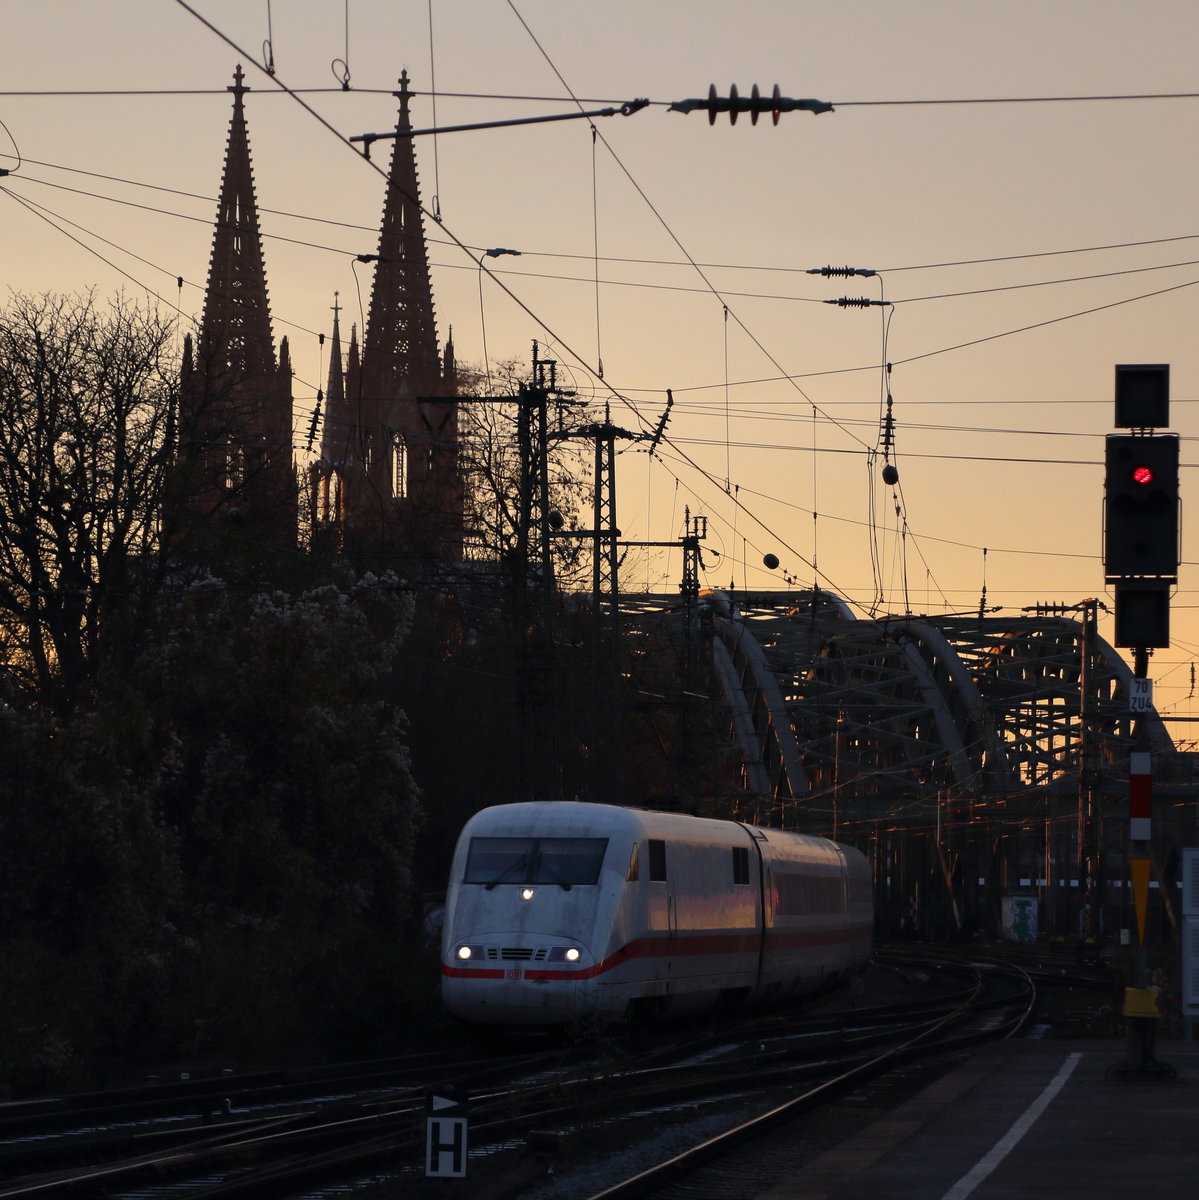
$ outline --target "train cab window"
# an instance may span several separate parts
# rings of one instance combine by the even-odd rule
[[[626,882],[635,882],[639,880],[639,850],[638,846],[634,845],[630,857],[629,865],[626,876]]]
[[[667,877],[666,864],[666,844],[664,840],[658,839],[649,839],[647,843],[649,866],[649,877],[651,881],[666,881]]]
[[[750,881],[749,866],[749,854],[748,847],[734,847],[732,851],[733,857],[733,884],[738,885],[743,884],[748,885]]]
[[[483,884],[491,888],[499,884],[558,884],[564,886],[597,883],[608,840],[604,838],[581,838],[477,837],[470,840],[463,882]]]
[[[536,844],[534,877],[530,882],[541,883],[594,884],[598,878],[607,844],[607,839],[594,838],[539,838]]]

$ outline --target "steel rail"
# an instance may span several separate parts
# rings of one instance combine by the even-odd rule
[[[721,1155],[765,1135],[859,1082],[876,1076],[903,1060],[928,1051],[938,1054],[982,1040],[1012,1037],[1027,1021],[1035,999],[1026,994],[1032,983],[1023,972],[1026,983],[1019,994],[1020,1000],[1012,1017],[1003,1023],[1000,1033],[949,1035],[951,1030],[975,1009],[984,985],[984,972],[976,966],[976,984],[972,991],[972,998],[916,1035],[777,1106],[655,1166],[590,1196],[587,1200],[633,1200],[655,1194],[666,1185],[686,1177]],[[991,1007],[995,1002],[987,1001],[985,1007]],[[1005,1003],[1013,1004],[1011,996]]]

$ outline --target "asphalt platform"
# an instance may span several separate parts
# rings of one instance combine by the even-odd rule
[[[755,1200],[1171,1200],[1199,1200],[1199,1041],[1159,1040],[1149,1048],[1121,1040],[1027,1039],[991,1044],[888,1115],[811,1162],[795,1176],[758,1195]]]

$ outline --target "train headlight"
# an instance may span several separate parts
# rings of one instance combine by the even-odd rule
[[[524,901],[529,901],[533,899],[535,895],[535,889],[531,887],[523,887],[520,892],[520,898]]]
[[[562,962],[577,963],[581,957],[581,951],[575,947],[553,947],[547,956],[549,961],[554,962]]]
[[[455,952],[457,958],[462,961],[467,961],[476,958],[481,958],[485,956],[482,947],[476,947],[468,945],[460,945]]]

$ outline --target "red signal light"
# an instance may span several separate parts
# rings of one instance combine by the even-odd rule
[[[1139,485],[1148,485],[1152,483],[1154,478],[1154,473],[1151,467],[1144,465],[1138,465],[1133,469],[1132,476],[1133,481]]]

